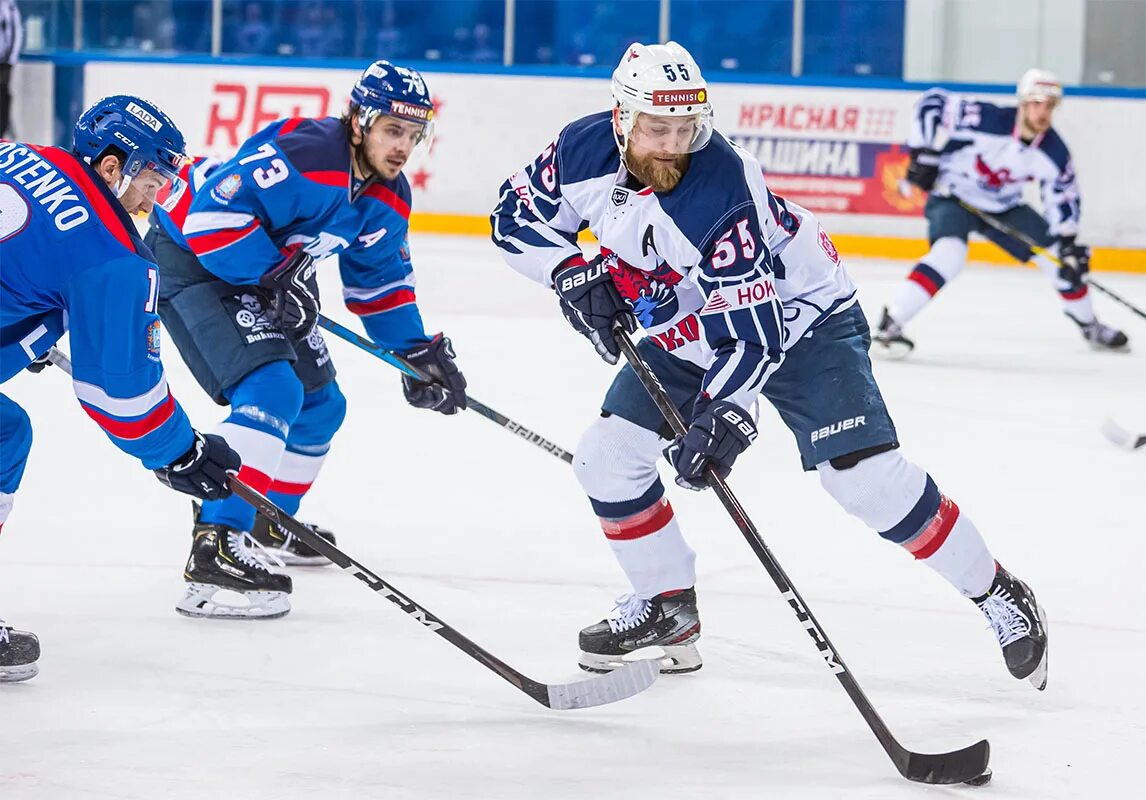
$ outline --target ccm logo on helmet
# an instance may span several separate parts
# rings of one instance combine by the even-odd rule
[[[652,92],[652,105],[657,106],[669,106],[699,104],[704,103],[708,97],[705,89],[693,89],[695,90],[674,91],[660,90]]]
[[[162,127],[162,123],[149,112],[133,102],[129,102],[126,107],[128,112],[142,121],[155,132],[159,132]]]

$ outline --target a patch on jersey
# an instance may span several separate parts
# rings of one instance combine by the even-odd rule
[[[818,240],[821,248],[833,263],[839,264],[840,258],[837,248],[821,225],[818,232]]]
[[[160,326],[160,322],[157,318],[147,327],[147,358],[158,363],[160,360],[161,339]]]
[[[622,298],[628,302],[641,325],[647,328],[664,323],[676,316],[679,305],[678,298],[673,288],[683,277],[663,261],[656,269],[647,272],[631,266],[622,260],[614,253],[607,253],[603,260]]]
[[[614,187],[611,197],[611,202],[616,206],[623,206],[628,202],[629,196],[629,192],[625,189],[621,187]]]
[[[405,238],[399,249],[399,255],[402,260],[408,262],[411,260],[408,238]]]
[[[698,313],[703,316],[731,311],[740,308],[749,307],[777,300],[777,295],[772,280],[768,278],[761,278],[750,283],[729,287],[723,287],[716,290],[709,296],[708,300]]]
[[[211,197],[221,204],[227,204],[237,193],[241,187],[242,183],[242,179],[236,172],[221,179],[210,191]]]

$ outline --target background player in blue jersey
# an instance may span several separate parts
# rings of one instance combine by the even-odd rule
[[[883,312],[876,337],[880,349],[891,357],[903,357],[915,346],[902,329],[966,264],[968,234],[978,231],[1019,261],[1032,260],[1054,283],[1066,315],[1079,326],[1085,339],[1096,349],[1124,349],[1128,343],[1127,335],[1097,320],[1084,277],[1089,270],[1090,248],[1077,242],[1081,202],[1068,147],[1052,126],[1052,116],[1062,97],[1062,84],[1047,70],[1030,69],[1022,77],[1017,88],[1018,107],[1001,107],[932,88],[919,99],[908,144],[912,154],[906,180],[931,193],[925,207],[931,249],[906,278],[891,304]],[[960,200],[1023,234],[1058,258],[1061,265],[997,230],[960,204]],[[1044,209],[1042,214],[1023,203],[1022,191],[1030,180],[1040,185]]]
[[[95,103],[75,124],[73,150],[0,141],[0,381],[5,382],[26,368],[36,373],[45,367],[48,350],[68,331],[75,393],[84,411],[101,426],[115,445],[137,458],[170,487],[207,500],[228,497],[227,474],[239,471],[239,457],[220,436],[197,434],[171,393],[160,360],[159,320],[156,314],[158,275],[151,253],[139,238],[128,214],[150,210],[159,189],[175,176],[184,158],[184,138],[168,117],[155,106],[136,97],[112,96]],[[8,397],[0,393],[0,528],[7,518],[30,451],[32,432],[29,416]],[[0,623],[0,680],[20,680],[35,676],[39,648],[35,637]]]
[[[352,90],[349,111],[341,118],[279,120],[253,136],[227,162],[202,161],[187,168],[162,209],[156,211],[147,241],[155,249],[163,279],[158,310],[179,351],[204,390],[231,411],[219,429],[243,456],[242,477],[292,515],[315,479],[347,408],[324,341],[315,325],[319,302],[314,262],[337,253],[347,307],[361,318],[370,338],[436,377],[440,384],[402,378],[407,401],[450,415],[466,407],[465,386],[448,337],[426,334],[416,300],[407,238],[411,191],[402,169],[415,147],[432,139],[433,103],[420,73],[380,60],[365,70]],[[219,568],[216,557],[250,534],[289,564],[326,563],[320,555],[265,522],[255,528],[255,510],[238,498],[204,503],[195,522],[193,551],[185,573],[187,588],[176,609],[191,616],[274,617],[289,612],[290,576],[271,570],[262,558],[250,558],[239,575]],[[246,594],[247,605],[225,604],[214,595],[224,587]]]
[[[996,563],[976,527],[925,471],[904,458],[868,358],[869,329],[839,255],[813,214],[769,192],[759,162],[712,129],[707,85],[688,51],[673,43],[630,46],[613,75],[614,110],[571,122],[536,161],[506,181],[492,219],[494,240],[511,266],[557,291],[564,316],[612,364],[619,358],[610,327],[636,318],[650,335],[637,346],[691,426],[676,439],[629,365],[622,369],[606,395],[600,417],[584,433],[575,452],[574,470],[633,589],[606,619],[580,631],[581,665],[588,670],[615,669],[626,655],[654,645],[666,651],[662,671],[685,672],[701,667],[694,553],[685,541],[656,469],[662,450],[682,487],[703,489],[709,465],[725,476],[756,436],[754,409],[762,393],[795,436],[805,470],[817,470],[823,487],[843,508],[929,566],[980,607],[997,634],[1010,673],[1043,688],[1046,676],[1046,620],[1028,587]],[[576,233],[586,226],[597,236],[602,253],[587,263],[576,243]]]

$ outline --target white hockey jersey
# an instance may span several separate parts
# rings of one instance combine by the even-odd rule
[[[984,212],[999,213],[1021,204],[1024,184],[1033,180],[1040,185],[1045,215],[1053,236],[1077,235],[1080,212],[1080,198],[1068,148],[1053,127],[1027,144],[1020,138],[1017,109],[964,98],[941,89],[930,89],[916,103],[912,129],[907,143],[910,148],[928,148],[941,153],[936,193],[949,193]]]
[[[556,267],[580,253],[577,233],[586,227],[597,237],[616,286],[654,342],[667,352],[706,369],[702,392],[749,409],[764,382],[780,365],[785,350],[827,318],[855,304],[855,288],[826,232],[810,212],[769,192],[760,163],[716,132],[706,147],[691,156],[690,166],[675,189],[666,193],[631,188],[613,137],[611,112],[602,112],[572,122],[534,162],[504,182],[492,218],[493,238],[510,267],[549,287]]]

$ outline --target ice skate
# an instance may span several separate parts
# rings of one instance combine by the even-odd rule
[[[904,336],[901,326],[892,319],[886,307],[884,307],[877,331],[873,338],[874,352],[890,360],[899,360],[905,358],[914,348],[913,341]]]
[[[1085,324],[1071,317],[1074,322],[1079,325],[1083,336],[1093,349],[1102,350],[1125,351],[1129,349],[1127,336],[1123,332],[1096,320]]]
[[[327,566],[331,561],[298,539],[290,532],[273,523],[261,514],[257,517],[250,536],[286,566]],[[337,543],[334,534],[330,531],[314,525],[307,525],[313,532],[332,544]]]
[[[0,682],[18,682],[30,679],[38,673],[38,660],[40,653],[38,638],[32,633],[13,629],[0,619]]]
[[[996,563],[996,575],[990,591],[985,595],[974,600],[993,628],[1002,649],[1007,668],[1015,678],[1029,680],[1036,689],[1043,690],[1047,682],[1048,658],[1047,619],[1045,611],[1038,603],[1029,587]]]
[[[702,660],[695,644],[700,635],[700,625],[694,588],[660,594],[650,600],[628,595],[620,597],[609,617],[582,630],[578,639],[582,651],[579,663],[582,669],[592,672],[608,672],[630,661],[646,657],[656,657],[661,663],[660,671],[664,674],[694,672],[702,667]],[[650,647],[662,652],[658,657],[654,652],[646,656],[638,655]]]
[[[200,523],[196,512],[192,550],[184,572],[184,578],[187,583],[184,596],[176,603],[176,611],[187,616],[236,619],[249,618],[267,619],[281,617],[290,611],[289,596],[292,590],[292,581],[290,577],[275,570],[267,553],[250,535],[224,525]],[[243,600],[242,604],[225,602],[236,595]],[[216,596],[223,591],[223,597]]]

